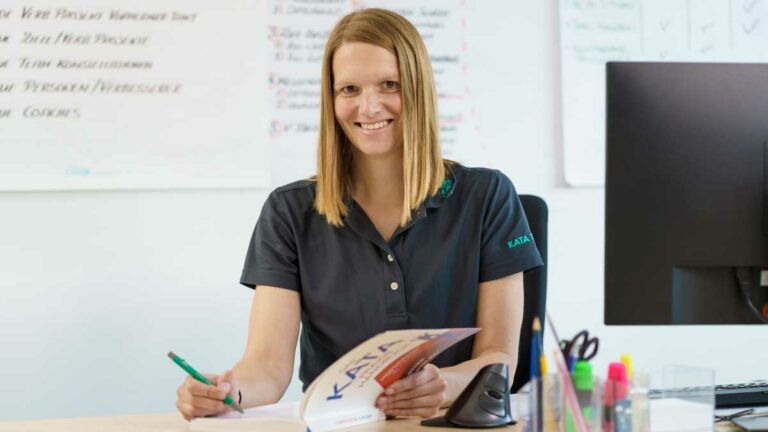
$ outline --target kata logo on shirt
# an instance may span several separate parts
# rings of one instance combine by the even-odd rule
[[[516,238],[513,240],[509,240],[507,243],[508,248],[511,249],[515,248],[526,243],[528,243],[532,241],[532,235],[530,234],[525,234],[527,235],[520,236]]]

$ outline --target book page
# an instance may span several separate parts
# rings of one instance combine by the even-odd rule
[[[294,401],[261,406],[253,408],[245,409],[243,414],[233,411],[216,416],[193,419],[190,425],[190,429],[200,431],[213,430],[252,430],[254,421],[262,425],[268,424],[271,431],[300,432],[306,432],[306,426],[300,417],[299,410],[300,402]]]
[[[380,334],[363,343],[346,354],[327,369],[312,383],[305,394],[300,411],[304,420],[313,431],[333,430],[383,420],[386,416],[374,406],[376,397],[390,384],[404,377],[420,370],[440,353],[461,340],[480,330],[475,328],[459,328],[455,329],[420,329],[391,331]]]

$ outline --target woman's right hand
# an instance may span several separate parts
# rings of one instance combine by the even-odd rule
[[[207,378],[215,385],[208,385],[198,381],[188,375],[185,380],[177,389],[177,398],[176,405],[184,419],[189,421],[193,418],[213,415],[231,411],[232,407],[222,402],[228,394],[236,403],[238,400],[238,389],[231,370],[227,370],[221,375],[202,374]]]

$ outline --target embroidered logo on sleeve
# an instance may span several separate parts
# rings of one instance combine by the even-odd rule
[[[524,244],[529,243],[532,241],[533,236],[529,233],[518,237],[513,240],[509,240],[507,243],[508,248],[511,249],[515,248]]]

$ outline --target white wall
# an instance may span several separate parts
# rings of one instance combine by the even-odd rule
[[[48,418],[174,411],[175,389],[185,375],[164,356],[172,349],[199,369],[214,372],[232,366],[243,351],[251,291],[237,284],[250,233],[268,191],[136,191],[132,192],[0,193],[0,372],[5,389],[0,394],[0,420]],[[559,133],[559,91],[557,13],[554,1],[526,0],[503,1],[475,0],[473,9],[497,8],[496,21],[471,28],[470,44],[507,40],[508,52],[478,54],[471,72],[488,85],[473,91],[498,98],[496,106],[481,106],[481,131],[492,154],[515,155],[493,160],[493,165],[509,174],[521,192],[543,195],[550,207],[549,282],[548,304],[561,334],[569,336],[585,326],[602,338],[598,367],[625,352],[634,353],[636,367],[653,371],[670,362],[715,367],[719,383],[768,377],[767,326],[606,327],[602,324],[603,218],[603,189],[568,189],[562,182],[562,151]],[[500,68],[502,55],[517,58],[515,68]],[[294,383],[285,398],[299,399],[298,383]]]

